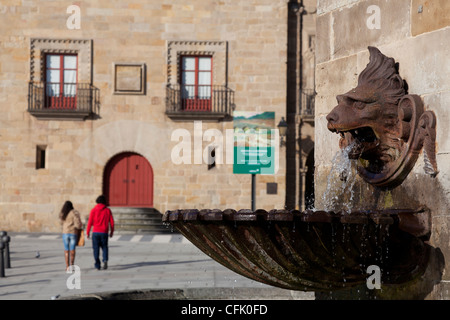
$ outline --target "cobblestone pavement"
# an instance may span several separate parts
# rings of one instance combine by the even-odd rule
[[[77,247],[75,263],[79,268],[79,279],[74,278],[75,273],[66,273],[65,268],[62,238],[60,234],[9,233],[11,240],[10,246],[11,268],[5,270],[6,278],[0,278],[0,300],[13,299],[44,300],[104,292],[135,290],[161,289],[224,288],[231,299],[241,297],[232,297],[234,288],[260,288],[271,289],[272,287],[245,278],[224,267],[207,256],[180,234],[158,235],[117,235],[110,239],[108,269],[99,271],[94,268],[91,240],[87,240],[85,247]],[[314,299],[313,293],[301,293],[300,299]],[[293,292],[286,290],[286,297],[292,296]],[[78,282],[80,289],[75,288]]]

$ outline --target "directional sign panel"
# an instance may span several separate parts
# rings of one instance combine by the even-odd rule
[[[275,174],[275,156],[276,150],[274,142],[274,132],[275,112],[255,112],[235,111],[233,114],[234,121],[233,125],[234,129],[234,156],[233,173],[238,174]]]

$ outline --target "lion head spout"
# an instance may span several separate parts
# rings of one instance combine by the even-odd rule
[[[359,173],[367,180],[376,184],[380,181],[380,185],[393,185],[388,177],[399,174],[397,166],[405,166],[405,170],[400,175],[401,179],[395,178],[395,185],[404,179],[411,169],[423,144],[416,141],[426,141],[416,135],[424,130],[417,130],[419,118],[424,115],[422,100],[417,95],[408,95],[406,83],[399,75],[398,65],[393,58],[386,57],[376,47],[368,47],[370,54],[370,61],[358,77],[358,85],[346,93],[337,96],[338,104],[327,116],[329,130],[341,135],[340,148],[349,148],[349,159],[362,159],[359,163]],[[408,160],[405,164],[405,156]]]

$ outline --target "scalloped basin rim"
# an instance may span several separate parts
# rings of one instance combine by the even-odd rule
[[[368,265],[377,264],[384,270],[382,283],[391,284],[404,283],[418,277],[426,269],[428,247],[424,240],[430,229],[430,212],[426,208],[413,209],[363,210],[349,212],[331,212],[306,210],[302,212],[297,210],[247,210],[191,209],[167,211],[163,216],[163,221],[171,224],[196,246],[212,258],[226,267],[248,278],[274,286],[296,290],[327,290],[353,286],[364,282],[367,276],[366,269]]]
[[[242,209],[238,211],[231,209],[219,210],[221,209],[186,209],[170,210],[165,212],[162,218],[162,222],[189,221],[285,221],[298,221],[311,223],[316,222],[331,223],[354,224],[366,224],[370,222],[377,224],[398,224],[398,228],[416,237],[421,237],[425,240],[429,240],[431,233],[431,213],[429,209],[425,207],[420,207],[416,209],[380,209],[354,210],[350,212],[340,211],[307,210],[303,211],[295,210],[282,210],[275,209],[268,211],[261,209],[254,211],[247,209]]]
[[[170,210],[165,212],[162,218],[164,222],[181,221],[290,221],[315,222],[338,223],[349,224],[347,223],[366,224],[372,221],[378,224],[392,224],[399,221],[399,228],[416,236],[423,236],[429,233],[430,229],[428,223],[429,210],[425,208],[417,209],[395,209],[373,210],[354,210],[349,213],[344,211],[339,211],[307,210],[303,211],[295,210],[279,210],[275,209],[268,211],[261,209],[254,211],[247,209],[242,209],[238,211],[231,209],[219,210],[221,209],[188,209]]]

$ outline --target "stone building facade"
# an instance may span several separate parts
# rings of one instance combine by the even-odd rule
[[[423,169],[423,153],[419,158],[411,172],[400,186],[389,190],[381,190],[366,183],[361,179],[357,179],[353,189],[352,206],[357,209],[372,208],[407,208],[425,206],[431,210],[432,222],[430,245],[435,248],[436,255],[432,260],[425,275],[415,283],[398,288],[384,288],[379,297],[404,298],[430,298],[434,299],[449,298],[450,270],[449,266],[450,254],[449,232],[450,220],[449,210],[450,198],[449,158],[450,142],[448,131],[449,117],[448,102],[450,98],[450,71],[448,38],[450,39],[449,2],[444,0],[429,1],[411,0],[386,1],[376,0],[319,0],[318,5],[317,20],[316,63],[316,146],[315,155],[316,167],[315,184],[316,194],[324,194],[327,189],[327,180],[333,164],[333,158],[339,148],[339,136],[328,131],[326,117],[336,104],[336,96],[347,92],[356,86],[359,75],[369,61],[368,46],[375,46],[384,54],[399,63],[399,74],[407,82],[409,93],[418,95],[423,99],[425,109],[435,112],[437,120],[437,158],[439,173],[435,178],[426,175]],[[323,197],[316,197],[316,207],[321,208],[327,205]]]
[[[113,182],[108,180],[118,170],[114,165],[120,162],[126,170],[146,168],[146,200],[124,200],[125,205],[153,207],[160,212],[180,208],[250,208],[251,176],[233,174],[232,164],[218,164],[211,169],[204,161],[197,164],[174,164],[171,157],[173,149],[179,142],[171,136],[178,129],[186,129],[192,137],[192,163],[196,152],[203,152],[211,142],[204,138],[199,145],[194,143],[194,121],[201,121],[201,134],[212,128],[223,134],[233,128],[232,111],[275,111],[275,126],[286,114],[287,0],[234,1],[230,0],[154,1],[135,0],[131,1],[27,1],[5,0],[0,5],[0,107],[2,114],[0,127],[0,229],[13,231],[60,232],[58,214],[63,202],[70,199],[85,218],[96,199]],[[283,208],[285,203],[285,147],[280,147],[279,168],[275,175],[258,175],[256,179],[256,208]],[[207,85],[219,102],[210,98],[205,110],[200,110],[197,104],[188,113],[180,104],[182,92],[179,85],[190,71],[200,78],[202,72],[208,79],[195,86]],[[136,178],[127,172],[115,175],[132,189]],[[197,69],[189,69],[182,57],[192,58]],[[277,183],[276,193],[267,193],[267,183]],[[206,70],[199,66],[206,61]]]

